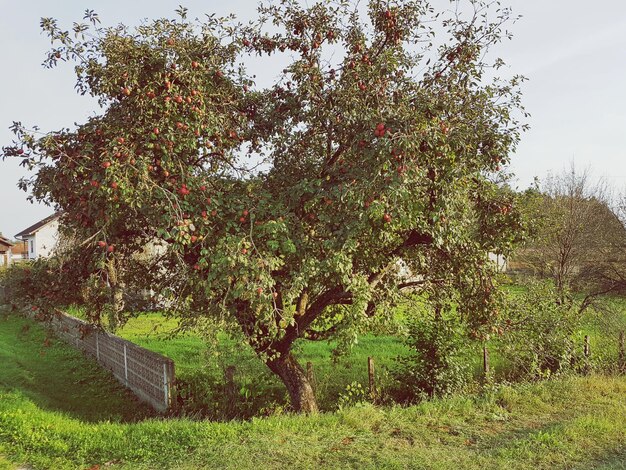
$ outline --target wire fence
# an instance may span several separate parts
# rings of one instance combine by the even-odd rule
[[[51,326],[58,336],[78,349],[96,358],[97,362],[105,368],[110,370],[116,378],[142,400],[150,404],[158,411],[167,411],[175,402],[174,390],[175,378],[175,366],[173,361],[169,358],[148,350],[121,338],[103,331],[94,326],[58,310],[51,320]]]

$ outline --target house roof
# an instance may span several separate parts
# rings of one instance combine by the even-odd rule
[[[57,219],[61,214],[58,212],[46,218],[27,228],[19,233],[15,235],[15,238],[23,238],[28,236],[32,236],[34,234],[46,225],[51,222]]]

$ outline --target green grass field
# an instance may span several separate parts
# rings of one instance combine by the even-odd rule
[[[288,400],[284,387],[247,346],[220,333],[215,341],[206,341],[200,332],[188,332],[171,336],[178,323],[157,313],[149,313],[130,318],[117,334],[144,347],[172,358],[175,362],[180,395],[184,402],[183,413],[215,419],[226,419],[234,417],[247,418],[268,413],[286,406]],[[316,393],[321,409],[325,411],[336,410],[341,396],[346,394],[346,388],[356,382],[366,389],[367,379],[367,356],[375,358],[378,380],[382,386],[390,383],[389,372],[396,364],[396,358],[409,352],[399,337],[367,335],[361,337],[349,355],[333,360],[333,344],[326,342],[300,341],[295,352],[302,365],[309,361],[313,364]],[[626,326],[626,306],[623,299],[613,299],[613,310],[618,311],[622,308],[623,315],[604,315],[600,312],[589,313],[577,336],[577,342],[582,349],[584,335],[589,334],[591,338],[592,358],[597,365],[616,364],[617,352],[617,332]],[[491,368],[497,380],[506,377],[509,365],[498,354],[497,337],[489,343]],[[224,370],[231,365],[236,365],[235,379],[237,391],[234,402],[224,402]],[[468,353],[467,361],[473,365],[475,378],[479,378],[482,372],[482,352],[476,344]],[[69,312],[81,317],[81,311],[76,309]],[[512,291],[520,287],[511,286]]]
[[[155,313],[150,313],[131,318],[117,334],[139,345],[172,358],[176,364],[177,379],[182,383],[182,387],[189,386],[194,397],[187,397],[186,411],[219,418],[219,412],[211,409],[220,406],[211,399],[211,395],[221,394],[220,385],[224,380],[224,370],[231,365],[236,365],[235,378],[239,393],[236,399],[240,401],[232,407],[239,407],[239,416],[248,417],[258,414],[262,408],[284,407],[288,401],[284,387],[256,356],[251,348],[230,338],[225,334],[219,334],[217,343],[206,342],[199,333],[191,332],[170,336],[177,325],[176,321]],[[407,353],[407,349],[397,337],[367,335],[360,338],[349,355],[333,360],[334,344],[327,342],[301,341],[296,348],[296,355],[303,366],[309,361],[313,364],[316,392],[321,408],[327,411],[336,409],[338,397],[344,392],[347,386],[355,382],[365,385],[367,381],[367,357],[374,357],[381,381],[385,378],[387,370],[394,365],[396,357]]]
[[[112,469],[275,468],[315,468],[517,469],[626,468],[626,377],[573,377],[533,384],[506,386],[472,396],[430,401],[408,408],[361,405],[311,417],[280,414],[264,418],[223,423],[176,418],[169,419],[157,418],[89,359],[54,339],[49,339],[41,326],[29,320],[13,316],[0,316],[0,416],[0,469],[22,464],[42,469],[89,468],[95,465]],[[319,352],[324,359],[326,352],[308,351],[312,361]]]
[[[16,390],[26,399],[42,409],[57,411],[86,422],[106,420],[117,421],[128,421],[140,419],[154,414],[149,407],[142,404],[120,384],[111,379],[111,375],[103,370],[94,362],[86,359],[82,354],[53,337],[48,335],[42,327],[30,320],[14,316],[7,316],[0,311],[0,389],[7,391]]]

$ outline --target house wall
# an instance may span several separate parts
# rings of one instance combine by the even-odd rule
[[[34,249],[31,253],[30,239],[31,237],[28,238],[29,258],[34,259],[41,257],[49,257],[56,246],[59,238],[58,221],[54,220],[38,230],[32,238],[34,238]]]
[[[490,260],[495,263],[499,272],[506,272],[508,268],[508,264],[506,259],[503,255],[490,252],[488,255]]]
[[[27,237],[23,237],[26,243],[28,256],[29,259],[35,259],[37,256],[36,242],[35,235]]]

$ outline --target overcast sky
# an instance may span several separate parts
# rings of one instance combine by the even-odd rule
[[[516,185],[521,188],[528,186],[535,176],[543,177],[550,171],[560,171],[573,160],[579,168],[590,167],[595,177],[605,177],[620,190],[626,186],[626,3],[622,0],[502,0],[503,5],[513,7],[515,13],[524,17],[510,28],[516,37],[499,47],[498,54],[506,61],[511,72],[529,77],[523,89],[525,107],[532,115],[528,122],[532,129],[524,134],[510,169],[517,175]],[[66,64],[50,71],[40,66],[50,44],[39,28],[40,17],[56,17],[63,28],[70,28],[73,21],[79,21],[85,9],[95,9],[105,26],[120,23],[135,25],[145,18],[172,17],[180,2],[188,8],[192,17],[210,13],[222,15],[232,12],[244,20],[254,17],[256,0],[205,1],[195,0],[137,0],[133,1],[109,0],[105,2],[70,0],[30,0],[21,2],[0,0],[0,57],[4,58],[0,76],[0,146],[9,144],[13,138],[8,128],[14,120],[29,125],[38,125],[44,130],[53,130],[79,123],[98,110],[95,101],[75,94],[73,68]],[[17,181],[27,173],[14,160],[0,162],[0,231],[10,237],[53,212],[51,208],[29,204],[24,193],[16,188]],[[269,62],[251,71],[267,76],[277,69]],[[432,0],[435,6],[447,6],[447,0]]]

